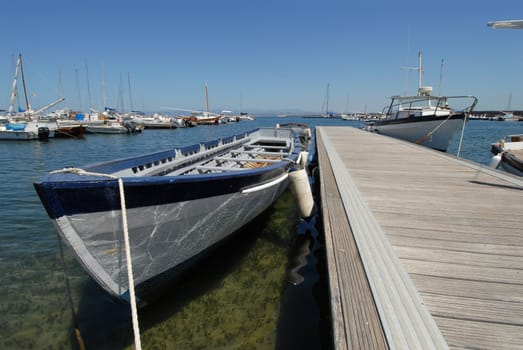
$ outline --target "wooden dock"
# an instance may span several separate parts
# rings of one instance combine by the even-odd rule
[[[321,203],[325,232],[334,343],[337,349],[523,349],[523,180],[452,156],[413,144],[349,127],[317,127],[316,132],[321,184]]]

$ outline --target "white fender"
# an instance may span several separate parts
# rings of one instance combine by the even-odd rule
[[[489,165],[491,167],[496,169],[499,165],[502,159],[502,153],[500,152],[492,157],[490,162]]]
[[[305,167],[307,163],[309,153],[305,151],[301,151],[303,152],[300,152],[298,164],[299,164],[303,167]]]
[[[305,129],[305,134],[308,139],[311,139],[312,135],[312,132],[310,128],[306,128],[308,129]]]
[[[289,184],[297,205],[299,211],[300,217],[305,218],[309,217],[313,214],[314,203],[310,186],[307,173],[305,169],[299,169],[301,170],[296,170],[289,173]]]

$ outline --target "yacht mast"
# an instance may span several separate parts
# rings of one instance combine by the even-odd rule
[[[87,86],[88,98],[89,110],[93,109],[92,108],[92,102],[90,85],[89,74],[88,69],[87,58],[85,62],[86,74]]]
[[[409,72],[410,70],[414,70],[418,71],[418,96],[419,94],[419,90],[422,86],[422,73],[423,69],[422,64],[422,53],[420,49],[418,52],[418,60],[419,62],[417,67],[409,67],[411,66],[401,67],[406,70],[407,70],[407,80],[406,85],[408,88],[408,82]],[[404,95],[407,95],[407,89],[405,89]]]
[[[128,88],[129,92],[130,106],[130,111],[132,112],[134,110],[133,107],[132,96],[131,87],[130,74],[128,71]]]
[[[326,99],[326,117],[329,117],[329,83],[327,84]]]
[[[417,70],[418,70],[418,92],[422,85],[422,69],[423,71],[422,64],[422,54],[421,49],[418,53],[419,63]]]
[[[440,79],[439,84],[438,95],[441,96],[442,83],[443,75],[443,67],[444,61],[445,60],[441,59],[440,72]]]
[[[206,108],[207,116],[211,115],[209,114],[209,110],[208,93],[208,85],[206,81],[205,85],[205,89],[206,103]]]
[[[76,82],[78,95],[78,106],[80,113],[82,110],[81,93],[80,87],[79,74],[78,69],[75,69]]]
[[[104,66],[102,62],[101,70],[101,74],[102,100],[103,105],[102,106],[101,110],[103,111],[107,105],[106,100],[105,84],[104,73]]]
[[[25,100],[26,104],[26,108],[27,112],[29,112],[31,111],[31,107],[28,98],[26,86],[25,79],[22,62],[21,55],[22,54],[19,54],[19,58],[20,70],[22,77],[22,81],[24,93]]]
[[[8,113],[10,115],[13,113],[14,105],[17,94],[17,81],[19,72],[19,68],[21,61],[21,56],[19,56],[19,57],[16,64],[15,71],[12,88],[12,91]]]

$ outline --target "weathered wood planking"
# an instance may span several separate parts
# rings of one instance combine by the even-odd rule
[[[388,349],[387,344],[359,254],[350,229],[330,164],[324,148],[318,147],[318,153],[320,161],[321,193],[321,203],[325,234],[325,240],[329,278],[334,345],[336,349]]]
[[[415,286],[450,348],[483,348],[512,349],[523,348],[523,183],[521,179],[409,143],[351,128],[337,128],[322,127],[317,129],[317,133],[328,139],[345,168],[346,174],[356,185],[358,192],[388,237],[396,253]],[[319,150],[324,145],[318,141]]]

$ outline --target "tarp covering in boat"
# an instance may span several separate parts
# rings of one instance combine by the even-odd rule
[[[25,129],[25,124],[21,123],[7,123],[6,126],[6,130],[19,131],[24,131]]]

